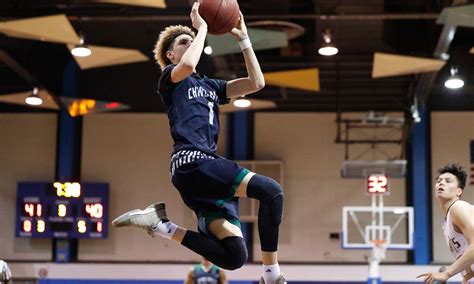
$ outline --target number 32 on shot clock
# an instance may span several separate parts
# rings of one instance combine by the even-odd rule
[[[367,177],[367,193],[372,194],[384,194],[388,192],[388,177],[384,175],[380,174],[372,174]]]

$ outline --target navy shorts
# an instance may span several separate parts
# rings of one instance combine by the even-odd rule
[[[175,170],[171,180],[173,184],[178,190],[183,200],[187,206],[195,212],[198,218],[198,231],[209,235],[208,226],[211,221],[219,218],[223,218],[240,227],[239,215],[238,198],[234,196],[237,188],[240,184],[245,176],[250,172],[248,169],[241,167],[234,162],[220,157],[214,159],[204,158],[181,166]]]

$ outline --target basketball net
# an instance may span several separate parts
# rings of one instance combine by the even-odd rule
[[[388,243],[384,240],[376,239],[371,241],[373,245],[372,248],[371,255],[368,259],[369,265],[369,278],[380,278],[380,271],[379,266],[381,261],[385,259],[385,254],[387,247]]]
[[[371,258],[374,258],[380,261],[385,259],[385,254],[388,244],[385,240],[375,239],[377,240],[372,240],[373,245],[372,250],[372,254]]]

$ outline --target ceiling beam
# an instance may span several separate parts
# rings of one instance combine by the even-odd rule
[[[37,86],[38,84],[34,77],[24,68],[14,59],[8,54],[4,51],[0,49],[0,62],[2,62],[12,70],[21,78],[27,82],[31,85],[31,87]]]

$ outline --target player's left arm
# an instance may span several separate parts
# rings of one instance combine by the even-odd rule
[[[462,202],[450,210],[452,210],[451,215],[453,224],[458,227],[461,232],[467,240],[469,244],[466,250],[461,257],[460,257],[453,263],[448,267],[446,271],[450,277],[460,272],[470,265],[474,264],[474,218],[471,217],[474,216],[474,206],[466,202]]]
[[[219,271],[220,279],[220,283],[218,284],[227,284],[226,274],[225,273],[223,269],[220,269]]]
[[[240,13],[239,23],[237,27],[233,28],[230,33],[240,42],[244,44],[243,54],[248,75],[248,76],[243,78],[239,78],[232,80],[228,81],[226,90],[228,99],[230,98],[242,96],[259,91],[265,86],[265,82],[264,77],[257,58],[253,49],[251,45],[249,46],[245,45],[245,43],[249,40],[248,35],[247,29],[242,13]]]

